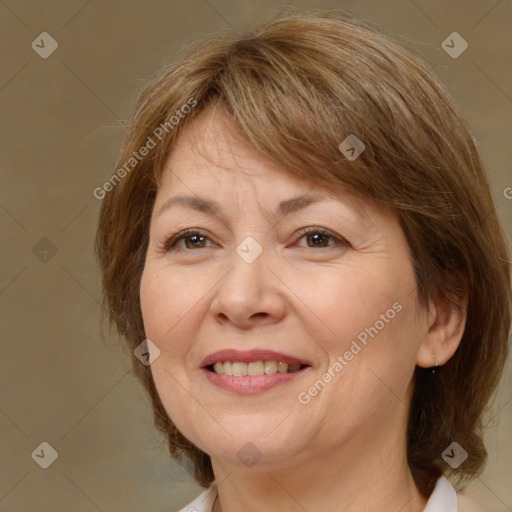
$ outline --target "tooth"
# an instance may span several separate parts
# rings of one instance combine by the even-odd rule
[[[218,374],[223,375],[235,376],[239,377],[244,376],[260,376],[265,374],[270,375],[278,372],[283,374],[295,372],[300,370],[302,365],[299,364],[291,365],[273,360],[263,361],[260,360],[247,363],[243,362],[219,361],[213,365],[213,371]]]
[[[277,370],[278,366],[276,361],[271,360],[269,361],[265,361],[264,366],[264,370],[265,374],[273,374],[277,373]]]
[[[243,362],[233,362],[232,366],[233,376],[246,376],[247,374],[247,367],[248,367],[247,363]]]
[[[263,361],[257,361],[255,362],[249,362],[248,367],[247,374],[251,376],[260,376],[264,374],[264,368]]]

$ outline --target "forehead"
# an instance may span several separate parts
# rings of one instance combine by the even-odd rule
[[[162,183],[167,182],[173,185],[177,185],[177,175],[198,176],[197,180],[214,179],[247,182],[246,177],[261,178],[282,174],[288,174],[279,165],[264,158],[250,143],[247,138],[237,126],[232,118],[222,110],[209,108],[197,118],[188,122],[170,150],[166,164],[162,174]]]
[[[368,200],[350,193],[346,189],[341,183],[336,188],[331,184],[323,184],[312,175],[311,181],[298,177],[281,165],[266,158],[253,146],[227,114],[209,109],[187,124],[173,145],[161,174],[155,206],[155,211],[168,207],[174,202],[210,211],[214,211],[227,198],[246,193],[257,196],[259,204],[273,205],[266,210],[274,209],[278,204],[282,213],[293,209],[297,204],[312,203],[323,201],[340,202],[351,208],[364,223],[374,225],[378,206]]]

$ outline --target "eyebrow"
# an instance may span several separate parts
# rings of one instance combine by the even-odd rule
[[[220,204],[212,200],[191,196],[175,196],[168,199],[164,203],[154,215],[158,216],[173,206],[179,205],[222,218],[224,217]],[[324,195],[310,195],[306,196],[298,196],[287,199],[280,202],[275,215],[279,214],[283,217],[291,213],[305,208],[311,205],[329,199]]]

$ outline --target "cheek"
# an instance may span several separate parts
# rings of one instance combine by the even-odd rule
[[[389,325],[397,321],[395,317],[400,315],[393,308],[393,304],[400,301],[402,295],[399,282],[390,280],[387,273],[376,267],[373,271],[366,270],[357,272],[349,268],[346,273],[341,273],[335,281],[331,280],[323,289],[310,290],[310,298],[331,335],[330,337],[339,350],[346,350],[350,347],[351,341],[358,338],[364,343],[365,337],[371,339],[371,333],[375,334],[375,323],[379,333],[389,330]],[[384,314],[384,321],[380,318]]]
[[[364,373],[372,372],[393,388],[402,388],[408,382],[410,373],[413,369],[420,336],[416,298],[416,287],[412,270],[405,267],[401,269],[396,266],[381,264],[360,272],[349,271],[345,274],[341,274],[338,280],[324,289],[331,291],[317,296],[316,304],[327,334],[322,337],[324,348],[328,352],[331,365],[340,355],[352,370],[357,369]],[[310,292],[310,300],[314,299],[314,293]],[[351,370],[352,377],[359,379]]]
[[[180,320],[183,318],[188,307],[187,300],[187,294],[183,294],[176,291],[183,288],[173,281],[170,273],[163,270],[154,270],[149,267],[144,270],[141,280],[140,293],[141,310],[145,329],[146,336],[150,339],[162,350],[166,339],[173,336],[173,327],[179,324]]]
[[[178,429],[188,431],[192,428],[188,421],[189,416],[186,405],[189,397],[180,384],[186,381],[184,365],[180,363],[186,356],[188,348],[185,342],[189,338],[185,331],[187,323],[182,321],[186,313],[191,308],[186,300],[187,294],[176,292],[184,289],[176,283],[172,282],[171,273],[164,270],[154,270],[148,265],[141,276],[140,293],[141,308],[146,336],[160,349],[160,356],[152,363],[150,367],[156,388],[168,415]]]
[[[163,287],[158,276],[146,268],[142,274],[140,286],[140,300],[141,310],[146,336],[150,339],[155,342],[158,337],[157,335],[162,329],[161,323],[162,319],[162,302],[166,299]]]
[[[361,377],[371,389],[371,394],[383,407],[398,398],[404,403],[407,389],[414,372],[421,334],[420,326],[417,321],[417,308],[412,295],[406,296],[396,294],[394,302],[388,302],[386,307],[374,310],[376,314],[356,337],[356,341],[363,350],[354,358],[359,366]],[[360,343],[361,338],[365,343]]]
[[[197,337],[197,330],[202,318],[205,314],[205,305],[209,299],[209,295],[215,282],[207,279],[199,279],[196,272],[188,278],[178,269],[163,265],[148,264],[145,269],[141,278],[140,291],[141,309],[146,337],[156,344],[162,355],[161,362],[165,362],[175,367],[177,362],[185,360],[188,352],[192,349],[191,341]]]

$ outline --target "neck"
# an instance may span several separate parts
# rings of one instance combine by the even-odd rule
[[[260,512],[271,510],[280,510],[284,512],[302,512],[306,510],[321,510],[325,512],[359,512],[363,510],[370,512],[421,512],[425,507],[427,500],[421,496],[416,487],[407,463],[406,448],[404,441],[403,418],[398,418],[396,423],[385,428],[361,429],[338,446],[329,446],[323,451],[316,451],[314,460],[309,456],[298,455],[287,465],[263,466],[262,461],[250,469],[235,467],[213,458],[212,463],[217,482],[222,482],[218,489],[218,497],[213,512],[233,512],[241,510]]]

